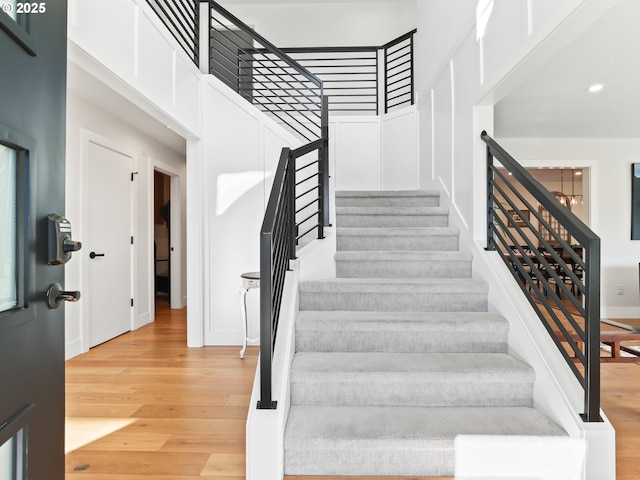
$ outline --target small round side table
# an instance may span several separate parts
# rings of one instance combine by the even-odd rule
[[[257,340],[248,337],[248,324],[247,315],[246,298],[247,292],[251,289],[260,288],[260,272],[247,272],[242,274],[241,273],[242,287],[240,292],[243,327],[243,339],[242,348],[240,352],[240,358],[243,358],[247,347],[247,342]]]

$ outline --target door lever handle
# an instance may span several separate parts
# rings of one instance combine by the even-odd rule
[[[50,309],[58,309],[62,302],[66,301],[71,302],[76,302],[80,299],[81,295],[79,291],[63,291],[59,283],[54,283],[49,286],[46,294],[47,296],[47,303]]]
[[[89,255],[91,259],[93,259],[97,257],[103,257],[106,255],[102,253],[97,253],[93,251],[89,253]]]

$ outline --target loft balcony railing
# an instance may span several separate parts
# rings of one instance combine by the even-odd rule
[[[548,191],[491,137],[485,131],[480,136],[487,146],[487,249],[498,253],[506,264],[584,390],[584,411],[581,415],[585,422],[600,422],[600,238],[570,211],[571,203],[566,196]]]
[[[200,48],[199,39],[199,31],[200,19],[199,10],[200,0],[175,0],[171,1],[161,0],[146,0],[149,5],[197,67],[200,63],[199,54]]]
[[[383,53],[384,63],[383,71],[384,73],[384,112],[387,113],[399,107],[414,104],[415,99],[414,76],[414,36],[417,30],[414,30],[391,41],[381,47]]]
[[[210,1],[210,51],[209,66],[210,72],[249,101],[287,125],[305,141],[310,142],[322,137],[321,129],[323,88],[323,82],[317,77],[281,50],[215,2]]]
[[[329,96],[329,111],[335,113],[376,115],[414,104],[415,95],[414,88],[414,37],[415,29],[381,46],[343,47],[314,47],[282,48],[283,51],[323,81],[325,95]],[[240,79],[238,88],[247,83]],[[255,50],[256,54],[265,53],[260,50]],[[261,72],[268,77],[269,72]]]
[[[196,66],[201,67],[200,24],[210,31],[209,46],[208,71],[250,101],[279,119],[308,141],[318,135],[320,113],[317,106],[321,95],[330,96],[329,110],[336,113],[376,115],[414,104],[415,99],[414,76],[414,41],[415,29],[381,46],[277,48],[212,0],[147,0],[147,2]],[[200,18],[200,4],[208,4],[211,18]],[[320,82],[324,83],[324,90],[319,92]]]

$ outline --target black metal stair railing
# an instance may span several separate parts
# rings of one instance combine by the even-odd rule
[[[171,2],[160,0],[146,0],[149,5],[183,49],[196,66],[199,66],[199,51],[200,47],[199,38],[199,31],[200,20],[199,10],[200,0],[176,0]]]
[[[382,46],[384,61],[384,76],[385,103],[384,112],[386,113],[398,107],[414,104],[415,99],[414,76],[414,36],[417,30],[414,29],[410,32],[395,39]]]
[[[293,150],[283,147],[275,175],[260,234],[260,399],[257,405],[258,409],[275,409],[278,403],[273,399],[272,378],[273,356],[275,347],[286,275],[290,261],[296,257],[296,244],[301,238],[315,230],[319,239],[324,238],[324,227],[329,225],[328,127],[326,97],[323,106],[323,135],[320,139]]]
[[[273,358],[286,279],[289,263],[296,256],[296,246],[300,240],[315,231],[319,239],[324,238],[324,227],[329,225],[328,99],[324,94],[322,81],[274,45],[214,1],[208,1],[210,15],[210,72],[249,101],[281,120],[308,143],[296,149],[283,148],[274,178],[260,233],[260,398],[257,409],[276,409],[278,404],[273,397]]]
[[[287,125],[305,140],[310,142],[322,137],[321,129],[323,88],[322,81],[289,56],[214,1],[210,1],[210,48],[209,71],[227,85],[255,105],[276,117]]]
[[[487,250],[498,251],[584,390],[584,412],[581,417],[588,422],[600,422],[600,238],[585,225],[570,209],[571,204],[565,196],[547,190],[491,137],[485,131],[480,136],[487,146]]]

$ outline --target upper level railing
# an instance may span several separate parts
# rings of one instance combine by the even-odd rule
[[[385,89],[385,103],[384,112],[386,113],[398,107],[414,104],[415,98],[414,75],[414,37],[416,29],[389,42],[382,47],[384,61]]]
[[[323,86],[322,81],[280,49],[267,40],[214,1],[210,1],[210,51],[209,66],[210,72],[249,101],[257,105],[263,110],[273,115],[286,124],[306,141],[314,141],[322,136],[321,129]]]
[[[162,21],[195,65],[199,66],[199,26],[200,24],[199,11],[200,0],[174,0],[170,1],[162,0],[147,0],[147,2]]]
[[[213,0],[146,0],[196,66],[200,67],[200,24],[206,25],[210,33],[208,66],[209,71],[248,100],[279,119],[308,141],[318,137],[320,96],[326,95],[330,97],[329,111],[351,114],[375,114],[386,113],[414,103],[415,98],[414,79],[414,41],[415,29],[381,46],[277,48]],[[201,19],[199,4],[209,4],[210,18]]]
[[[381,46],[343,47],[310,47],[282,48],[281,50],[306,68],[323,81],[324,94],[329,96],[329,111],[346,114],[364,114],[375,115],[413,104],[415,99],[414,82],[414,42],[415,29]],[[253,49],[254,54],[265,55],[273,60],[275,65],[281,66],[276,58],[270,57],[264,49]],[[270,73],[263,71],[266,79]]]
[[[329,108],[330,112],[377,114],[379,109],[378,104],[379,73],[378,58],[379,47],[303,47],[299,48],[282,48],[285,52],[323,81],[325,95],[329,96]]]
[[[560,192],[550,192],[484,131],[480,136],[487,146],[487,250],[496,250],[507,265],[584,390],[584,421],[601,422],[600,413],[600,238],[570,211],[571,201]]]

